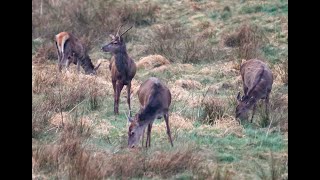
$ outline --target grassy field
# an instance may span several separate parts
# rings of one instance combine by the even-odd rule
[[[179,0],[175,1],[163,0],[132,0],[128,1],[78,0],[32,0],[32,159],[32,179],[235,179],[288,179],[288,0],[259,1],[255,0]],[[167,84],[172,94],[169,122],[171,127],[174,147],[171,147],[166,134],[164,119],[156,120],[152,129],[150,150],[140,147],[133,149],[127,149],[127,138],[128,124],[126,116],[128,109],[126,101],[126,88],[122,93],[118,117],[113,114],[113,92],[109,67],[110,54],[101,52],[100,47],[110,40],[108,34],[114,33],[120,23],[135,26],[125,36],[129,55],[134,59],[138,67],[137,73],[132,83],[132,109],[134,114],[140,109],[136,92],[142,82],[152,76],[157,77]],[[238,67],[242,61],[251,58],[259,58],[265,61],[273,71],[275,79],[270,99],[270,115],[269,120],[264,114],[263,102],[259,103],[253,123],[244,120],[239,123],[235,120],[236,94],[243,89]],[[71,31],[84,42],[89,50],[89,54],[94,64],[102,62],[96,77],[77,74],[75,65],[71,65],[71,72],[57,73],[57,57],[53,37],[61,31]]]

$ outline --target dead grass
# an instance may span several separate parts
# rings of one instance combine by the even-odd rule
[[[75,137],[73,133],[74,129],[70,129],[63,131],[57,143],[53,143],[46,145],[38,146],[33,148],[32,156],[33,176],[41,174],[47,175],[48,174],[43,172],[50,172],[50,175],[59,179],[64,177],[80,179],[102,179],[111,177],[125,179],[145,176],[167,178],[177,173],[186,171],[187,170],[191,171],[196,175],[200,177],[209,177],[211,174],[205,162],[209,157],[196,146],[192,145],[184,145],[184,147],[168,151],[155,151],[150,153],[146,153],[137,149],[130,151],[125,150],[118,153],[94,151],[89,148],[85,143],[84,138]],[[51,171],[42,171],[46,169]]]
[[[153,23],[156,17],[155,15],[159,8],[156,4],[149,2],[140,3],[128,1],[128,2],[117,1],[113,2],[97,0],[88,2],[83,0],[63,1],[48,1],[32,0],[32,37],[41,37],[45,38],[49,41],[52,41],[53,34],[55,34],[59,31],[68,30],[77,34],[79,38],[90,39],[90,43],[94,42],[106,35],[105,32],[114,32],[119,24],[125,22],[129,24],[142,25]]]
[[[151,70],[151,72],[156,73],[158,73],[170,70],[169,67],[171,66],[167,65],[163,65],[159,67],[157,67]]]
[[[275,65],[275,70],[276,78],[280,80],[280,83],[281,81],[284,85],[288,85],[288,60],[287,60],[285,61],[284,61],[280,64],[279,65]]]
[[[202,87],[201,83],[197,81],[193,80],[189,80],[179,79],[181,80],[178,80],[175,82],[175,86],[179,86],[185,89],[201,89]]]
[[[202,68],[199,72],[199,74],[204,75],[209,75],[214,73],[216,71],[214,70],[213,69],[208,67],[206,67]]]
[[[193,129],[194,128],[193,123],[190,119],[185,118],[182,116],[176,113],[171,113],[169,117],[169,124],[170,128],[175,130],[176,131],[189,131]],[[166,125],[164,119],[160,120],[162,121],[164,121],[159,124],[154,125],[152,130],[158,134],[163,134],[163,136],[167,136],[166,133]]]
[[[244,135],[244,129],[241,124],[237,121],[236,121],[235,117],[227,115],[224,115],[224,116],[214,121],[213,128],[216,129],[220,130],[221,133],[217,136],[222,137],[224,137],[231,134],[236,136],[239,137],[243,137]]]
[[[214,53],[215,53],[208,42],[204,40],[206,36],[195,36],[193,32],[186,31],[182,24],[178,22],[173,22],[168,24],[162,25],[156,25],[151,27],[152,31],[150,35],[151,37],[147,39],[148,44],[146,52],[150,54],[159,54],[164,56],[172,62],[189,63],[198,63],[202,61],[209,61],[214,59]]]
[[[71,126],[75,123],[76,123],[75,121],[83,126],[90,128],[93,126],[93,120],[91,118],[87,117],[83,117],[76,119],[73,118],[71,114],[64,112],[61,113],[63,114],[59,113],[55,114],[50,120],[50,123],[55,126],[58,127],[64,126],[67,127]]]
[[[260,58],[261,54],[260,50],[262,46],[263,46],[268,42],[268,38],[266,36],[264,32],[259,26],[251,24],[243,24],[240,28],[236,29],[234,33],[230,35],[225,37],[224,42],[225,46],[236,48],[236,57],[237,61],[236,66],[239,67],[242,59],[247,59]]]
[[[203,109],[203,113],[201,121],[202,123],[211,124],[211,125],[215,123],[216,120],[221,118],[225,115],[227,107],[226,106],[225,102],[220,99],[209,97],[205,97],[201,105]]]
[[[40,45],[32,59],[33,62],[36,63],[43,63],[49,60],[57,60],[58,58],[57,51],[55,46],[52,42],[50,43],[44,43]]]
[[[145,57],[144,57],[139,60],[136,64],[138,69],[144,68],[145,69],[150,69],[157,68],[164,65],[169,65],[170,63],[171,62],[164,57],[160,55],[150,55]]]
[[[169,85],[171,86],[169,87],[172,95],[172,99],[175,101],[181,101],[185,100],[190,97],[190,96],[189,92],[180,86]]]

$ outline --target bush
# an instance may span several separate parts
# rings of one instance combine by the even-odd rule
[[[231,34],[227,36],[224,40],[224,44],[225,46],[235,48],[234,51],[234,56],[233,58],[236,62],[235,67],[241,68],[240,67],[242,60],[247,60],[257,58],[262,58],[261,55],[261,50],[268,40],[261,28],[255,25],[245,24],[235,31],[236,33]]]
[[[202,61],[207,61],[214,60],[215,55],[215,51],[212,47],[208,40],[203,36],[196,36],[191,32],[187,32],[184,28],[180,23],[171,23],[171,24],[160,26],[156,26],[152,28],[152,32],[151,37],[147,39],[148,45],[147,53],[152,54],[159,54],[164,56],[172,62],[189,63],[198,63]]]

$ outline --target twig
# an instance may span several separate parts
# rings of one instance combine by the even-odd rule
[[[87,99],[85,99],[83,100],[71,109],[68,113],[68,114],[72,112],[75,108],[85,101]]]

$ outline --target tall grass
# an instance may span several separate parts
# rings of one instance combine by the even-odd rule
[[[95,0],[89,1],[83,0],[61,1],[39,0],[32,0],[32,39],[41,38],[45,40],[46,45],[41,46],[38,53],[43,54],[42,57],[51,59],[52,56],[56,57],[56,55],[46,54],[53,52],[51,48],[55,48],[54,44],[52,43],[56,34],[62,31],[66,31],[71,32],[82,41],[88,50],[92,50],[92,47],[105,41],[109,34],[115,32],[120,24],[126,24],[139,26],[148,25],[156,21],[156,14],[158,7],[156,4],[149,2],[141,3],[134,1],[113,1]]]

